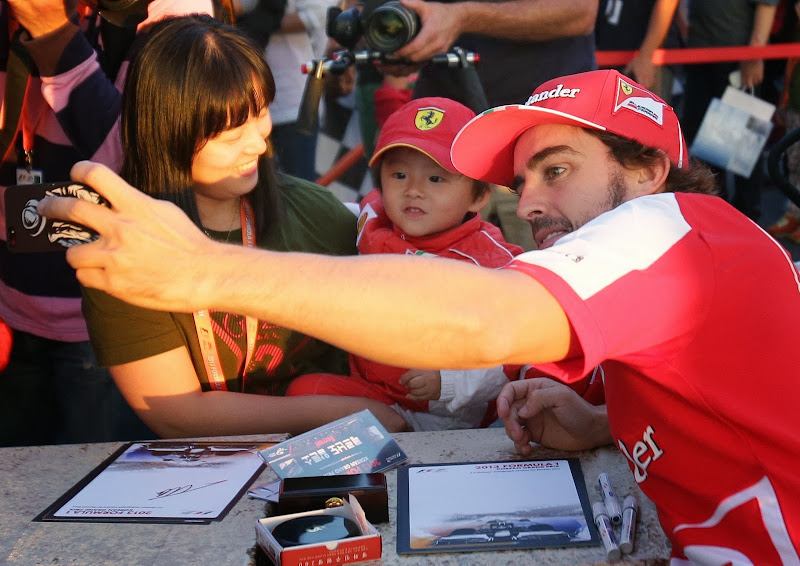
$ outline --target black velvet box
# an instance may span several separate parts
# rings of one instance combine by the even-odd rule
[[[367,519],[372,523],[388,522],[388,495],[385,475],[381,472],[364,474],[285,478],[282,482],[278,499],[277,512],[281,514],[297,513],[325,508],[329,498],[337,497],[346,500],[348,494],[354,494],[364,511]]]

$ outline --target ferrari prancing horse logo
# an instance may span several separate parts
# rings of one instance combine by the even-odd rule
[[[422,131],[430,130],[438,126],[441,122],[444,115],[444,111],[434,107],[426,107],[428,108],[423,108],[417,111],[415,118],[415,126]]]

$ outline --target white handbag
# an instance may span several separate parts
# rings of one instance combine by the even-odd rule
[[[775,111],[775,106],[744,91],[728,86],[722,98],[713,98],[707,110],[697,134],[690,149],[691,154],[707,162],[747,178],[749,178],[760,157],[773,126],[772,117]]]

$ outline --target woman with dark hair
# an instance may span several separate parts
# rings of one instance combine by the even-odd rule
[[[165,20],[154,25],[129,68],[122,104],[123,177],[147,194],[177,203],[210,238],[253,247],[343,255],[355,254],[356,218],[327,190],[308,182],[275,173],[268,139],[272,126],[268,106],[274,95],[273,76],[258,50],[241,32],[207,16],[195,15]],[[111,368],[112,376],[133,410],[161,437],[245,434],[272,432],[300,432],[368,407],[391,430],[403,429],[405,422],[385,404],[357,397],[281,397],[292,378],[305,373],[346,370],[346,355],[326,343],[262,320],[206,309],[193,313],[163,313],[135,307],[96,291],[84,288],[84,311],[98,360]],[[244,274],[230,274],[233,285]]]

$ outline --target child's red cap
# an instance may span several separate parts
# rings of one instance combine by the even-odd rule
[[[369,162],[369,166],[373,166],[384,152],[393,147],[408,147],[420,151],[448,171],[458,173],[451,159],[451,146],[457,134],[476,114],[469,108],[451,99],[438,97],[427,97],[412,100],[402,106],[388,117],[382,129],[374,152]]]

